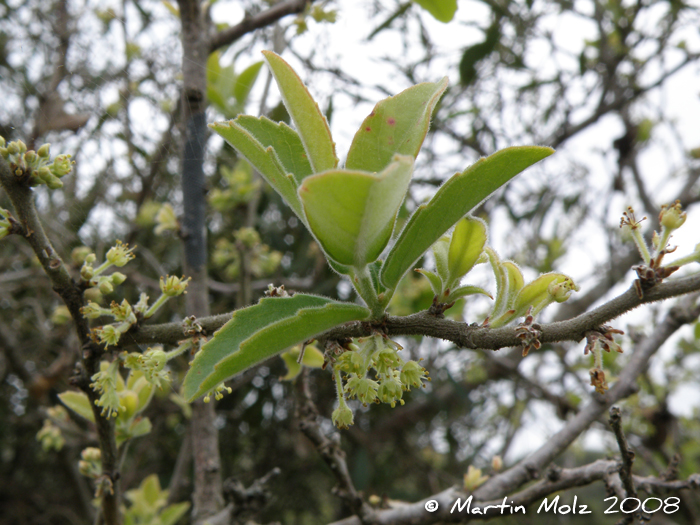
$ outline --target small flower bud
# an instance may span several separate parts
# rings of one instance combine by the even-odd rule
[[[356,397],[361,402],[366,405],[372,402],[377,398],[378,384],[377,382],[364,377],[360,377],[356,374],[352,374],[345,387],[345,392],[351,397]]]
[[[94,275],[94,269],[91,265],[84,264],[81,269],[80,273],[81,277],[84,281],[89,281]]]
[[[18,140],[16,143],[18,147],[19,153],[23,154],[27,151],[27,147],[25,143],[21,140]]]
[[[179,278],[175,276],[166,276],[166,278],[160,277],[160,288],[163,294],[171,297],[180,295],[185,292],[191,278],[186,278],[183,276]]]
[[[179,224],[174,210],[171,205],[167,203],[161,206],[155,217],[155,221],[157,225],[154,231],[156,235],[159,235],[166,231],[177,231],[179,228]]]
[[[46,185],[49,189],[54,190],[59,189],[63,187],[63,183],[56,177],[52,177],[45,181]]]
[[[80,246],[73,249],[71,253],[71,260],[76,266],[85,262],[88,256],[91,252],[90,248],[86,246]]]
[[[20,150],[18,144],[15,142],[10,142],[7,147],[7,151],[9,155],[18,155]]]
[[[93,301],[89,301],[88,304],[80,308],[80,313],[86,318],[90,319],[94,319],[98,318],[103,315],[106,315],[110,313],[106,308],[103,308]]]
[[[119,272],[114,272],[114,273],[110,275],[111,281],[114,286],[122,284],[125,281],[127,277],[123,273]]]
[[[4,137],[0,136],[0,147],[2,147],[4,148],[6,143]]]
[[[106,259],[112,264],[118,267],[122,267],[135,257],[132,253],[134,248],[129,249],[128,244],[124,244],[120,241],[117,241],[116,245],[109,250],[106,255]]]
[[[503,466],[503,462],[501,456],[497,455],[494,455],[492,459],[492,468],[495,472],[499,472],[502,468]]]
[[[341,401],[339,406],[333,411],[332,416],[332,421],[335,426],[340,429],[346,429],[354,423],[354,420],[352,411],[347,405],[344,401]]]
[[[50,167],[51,171],[56,177],[60,178],[68,174],[72,170],[72,166],[73,162],[69,160],[72,157],[68,154],[63,154],[56,157],[53,163]]]
[[[103,280],[99,283],[98,287],[101,293],[107,295],[105,294],[109,294],[113,292],[113,288],[112,283],[106,280]]]
[[[253,228],[245,227],[238,230],[234,233],[234,236],[237,241],[241,243],[247,248],[252,248],[256,245],[260,243],[260,237],[257,231]]]
[[[92,462],[101,461],[101,450],[98,448],[92,447],[88,447],[81,452],[81,458],[86,461]]]
[[[49,158],[50,154],[50,145],[51,144],[48,143],[44,144],[38,149],[37,153],[39,157],[44,158]]]
[[[401,370],[400,377],[401,382],[407,390],[412,386],[415,387],[420,387],[427,378],[428,373],[426,369],[422,367],[415,361],[412,360],[405,363]]]
[[[399,374],[392,374],[388,377],[383,378],[377,393],[377,396],[382,402],[390,404],[392,408],[395,407],[397,401],[404,405],[402,398],[403,392],[403,386],[397,376]]]
[[[682,212],[682,208],[679,201],[677,201],[671,205],[663,205],[659,217],[659,221],[663,227],[673,230],[677,229],[685,223],[687,216],[686,212]]]
[[[58,305],[54,310],[51,316],[51,322],[55,325],[59,326],[64,325],[70,321],[71,317],[70,312],[66,305]]]
[[[29,150],[24,154],[25,162],[30,166],[32,166],[38,159],[37,153],[33,150]]]

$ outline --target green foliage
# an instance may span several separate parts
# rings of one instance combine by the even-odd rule
[[[232,118],[243,111],[249,94],[258,76],[263,63],[259,61],[249,66],[239,74],[235,73],[234,63],[223,68],[220,63],[221,57],[220,51],[216,51],[210,55],[207,61],[207,97],[211,104],[227,118]]]
[[[423,270],[439,296],[447,303],[473,293],[489,293],[475,286],[459,286],[460,281],[482,255],[486,239],[486,225],[475,219],[460,220],[475,206],[524,169],[554,152],[550,147],[512,147],[496,153],[448,179],[429,203],[416,209],[383,263],[379,258],[391,239],[399,208],[408,189],[414,161],[426,136],[433,110],[447,86],[447,79],[417,85],[378,103],[354,136],[344,169],[338,169],[334,143],[326,120],[296,72],[282,59],[272,52],[263,52],[282,94],[282,99],[297,129],[262,118],[240,116],[233,121],[210,125],[264,176],[315,236],[333,270],[350,276],[357,293],[364,299],[374,320],[380,320],[403,275],[434,245],[439,275]],[[189,400],[218,388],[224,380],[280,352],[346,320],[357,320],[369,317],[369,312],[359,306],[298,294],[292,298],[268,298],[254,306],[235,312],[233,317],[197,355],[185,379],[185,397]],[[400,401],[400,379],[385,374],[375,396]],[[460,222],[442,256],[440,238],[456,223]],[[356,386],[364,399],[372,396],[371,382]],[[338,415],[346,411],[341,398]]]
[[[356,133],[348,152],[345,168],[375,172],[380,172],[394,159],[395,154],[408,155],[416,158],[427,133],[434,108],[447,87],[448,81],[446,77],[437,83],[422,83],[409,88],[398,94],[379,102],[365,119]]]
[[[152,428],[150,420],[139,415],[150,403],[155,389],[160,385],[155,383],[140,369],[132,369],[125,382],[118,371],[120,360],[118,359],[110,363],[105,361],[101,362],[101,371],[91,377],[94,383],[90,386],[102,396],[94,404],[103,407],[102,415],[115,418],[116,441],[118,445],[128,440],[148,434]],[[95,422],[94,415],[87,395],[83,392],[67,391],[57,395],[61,402],[75,413],[91,422]]]
[[[407,191],[413,168],[413,158],[396,155],[392,163],[376,175],[369,172],[347,170],[333,170],[308,177],[300,188],[299,193],[310,229],[328,256],[339,264],[361,268],[377,260],[391,238],[397,213]]]
[[[130,504],[124,511],[124,525],[175,525],[185,514],[189,509],[191,503],[183,502],[166,506],[168,495],[168,490],[162,490],[157,474],[152,474],[144,479],[137,489],[133,489],[125,492],[125,496]]]
[[[428,203],[422,205],[414,212],[387,256],[380,275],[383,284],[389,289],[393,289],[409,268],[451,227],[488,196],[523,170],[553,153],[551,148],[532,146],[506,148],[486,158],[481,159],[461,173],[456,174],[442,185],[438,191]]]
[[[322,297],[296,293],[293,297],[264,298],[256,305],[234,312],[233,316],[197,354],[183,383],[184,397],[190,401],[212,390],[223,381],[279,353],[296,344],[301,343],[319,333],[345,322],[366,319],[370,312],[365,308],[349,303],[343,303]]]
[[[278,84],[286,108],[295,124],[312,168],[315,173],[335,168],[338,162],[335,152],[335,144],[332,139],[328,123],[306,87],[297,74],[281,57],[269,51],[263,51],[266,60]]]
[[[0,136],[0,155],[8,162],[11,172],[19,179],[27,180],[30,186],[46,185],[51,190],[62,188],[63,184],[60,179],[72,171],[74,161],[70,161],[72,155],[62,154],[57,156],[50,163],[50,144],[44,144],[37,150],[28,150],[24,142],[20,140],[6,143],[4,137]]]
[[[411,0],[430,13],[434,18],[441,22],[445,23],[449,22],[453,19],[457,9],[457,0]]]

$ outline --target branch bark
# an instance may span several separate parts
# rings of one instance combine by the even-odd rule
[[[247,34],[259,29],[273,24],[280,19],[290,14],[296,14],[301,12],[314,0],[287,0],[277,4],[266,10],[253,16],[247,16],[238,24],[216,33],[211,39],[209,46],[209,53],[213,52],[220,48],[231,44]]]
[[[423,335],[448,340],[463,348],[496,350],[501,348],[519,346],[521,342],[516,336],[513,326],[494,328],[470,325],[433,316],[424,311],[407,316],[389,316],[381,323],[354,322],[339,326],[319,335],[318,339],[340,339],[370,335],[375,330],[381,330],[390,336],[409,335]],[[633,287],[617,297],[599,307],[568,320],[541,324],[540,342],[580,341],[586,332],[594,329],[641,305],[691,293],[700,290],[700,274],[664,282],[645,292],[644,297],[639,298]],[[185,337],[181,323],[166,323],[168,324],[136,326],[123,337],[124,344],[174,344]],[[211,335],[231,318],[233,312],[197,319],[207,334]]]
[[[206,106],[206,63],[209,53],[208,26],[199,0],[178,0],[182,29],[183,60],[182,65],[183,76],[182,109],[185,131],[182,165],[182,185],[184,209],[182,228],[184,255],[183,272],[192,278],[188,291],[186,305],[187,315],[204,316],[209,314],[207,275],[207,244],[205,218],[206,194],[203,166],[207,138],[205,110]],[[216,416],[213,404],[206,404],[199,400],[192,404],[193,411],[190,426],[194,468],[193,523],[202,523],[219,513],[224,506],[218,436],[218,430],[214,423]]]
[[[539,449],[517,464],[504,472],[489,479],[472,493],[474,502],[471,507],[501,504],[505,498],[515,501],[533,500],[552,492],[602,479],[610,473],[607,469],[597,470],[595,477],[585,473],[584,467],[571,470],[579,472],[570,478],[571,485],[562,486],[560,471],[554,484],[548,486],[545,480],[519,493],[509,497],[510,493],[539,476],[577,437],[615,403],[634,392],[636,379],[648,365],[649,359],[668,338],[681,326],[696,319],[700,313],[700,308],[692,303],[697,297],[688,297],[684,304],[672,308],[664,320],[651,335],[640,343],[613,387],[604,395],[594,395],[589,403]],[[455,486],[418,502],[391,509],[374,511],[372,523],[392,525],[409,524],[413,525],[434,523],[438,521],[454,522],[463,520],[465,516],[452,514],[449,510],[457,499],[467,497],[460,488]],[[425,503],[435,499],[439,505],[439,511],[432,513],[425,512]],[[361,525],[360,518],[352,517],[336,523],[336,525]],[[542,487],[549,487],[550,492],[542,491]],[[697,483],[695,476],[688,483]],[[473,519],[485,516],[473,515]],[[584,482],[578,484],[579,478]]]
[[[33,189],[28,186],[26,177],[16,177],[11,171],[10,167],[4,158],[0,157],[0,184],[9,196],[18,219],[24,229],[24,236],[51,282],[54,290],[61,298],[66,305],[74,321],[83,352],[78,375],[73,379],[74,384],[83,390],[90,399],[100,446],[103,474],[108,477],[112,485],[112,491],[106,491],[102,499],[102,515],[106,525],[118,525],[120,521],[119,505],[120,497],[117,447],[114,430],[114,420],[101,416],[101,408],[94,404],[100,397],[89,385],[90,377],[99,371],[99,364],[103,350],[90,339],[88,322],[79,311],[84,302],[83,289],[70,275],[67,268],[46,234],[35,205]]]

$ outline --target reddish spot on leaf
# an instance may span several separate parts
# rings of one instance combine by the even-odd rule
[[[392,126],[395,125],[396,121],[393,117],[389,117],[388,119],[387,117],[387,123]]]
[[[371,127],[367,126],[365,129],[365,131],[369,132],[371,131]]]

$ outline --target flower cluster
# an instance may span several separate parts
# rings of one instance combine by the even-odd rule
[[[0,136],[0,155],[9,163],[12,173],[19,178],[27,179],[31,186],[45,185],[50,189],[57,189],[63,186],[60,179],[71,171],[74,162],[70,160],[71,156],[66,154],[59,155],[50,163],[50,144],[44,144],[36,151],[27,149],[26,145],[20,140],[6,144],[4,137]]]
[[[0,207],[0,240],[2,239],[14,231],[14,223],[16,222],[9,211]]]
[[[82,307],[81,312],[85,318],[94,319],[104,316],[114,317],[115,323],[100,327],[93,330],[94,337],[106,346],[117,345],[122,335],[141,319],[147,319],[154,315],[158,310],[168,299],[185,293],[190,280],[183,277],[166,276],[160,279],[161,296],[149,307],[148,302],[149,298],[145,293],[141,294],[138,302],[132,307],[125,298],[121,303],[112,302],[110,308],[106,308],[93,301]],[[87,286],[96,287],[102,294],[112,293],[115,285],[121,284],[126,280],[126,276],[118,271],[106,276],[101,274],[112,266],[123,267],[134,258],[133,249],[118,240],[115,245],[108,250],[104,262],[95,269],[94,264],[96,257],[94,253],[74,253],[74,259],[82,259],[83,262],[80,273]]]
[[[356,398],[364,405],[383,402],[395,407],[396,403],[404,404],[403,393],[414,387],[424,386],[424,380],[429,380],[427,371],[415,361],[405,361],[399,357],[398,353],[402,348],[399,344],[379,334],[375,334],[369,337],[357,339],[347,345],[347,350],[335,362],[333,367],[339,404],[332,416],[333,423],[340,428],[346,428],[353,423],[353,414],[346,402],[346,398]],[[370,370],[374,371],[374,379],[369,377]],[[346,378],[343,385],[343,374]]]
[[[111,363],[104,363],[101,370],[91,377],[93,382],[89,386],[96,392],[101,394],[99,399],[95,401],[95,405],[102,407],[101,415],[108,418],[118,416],[119,412],[122,408],[117,390],[118,372],[118,361],[116,360]]]

